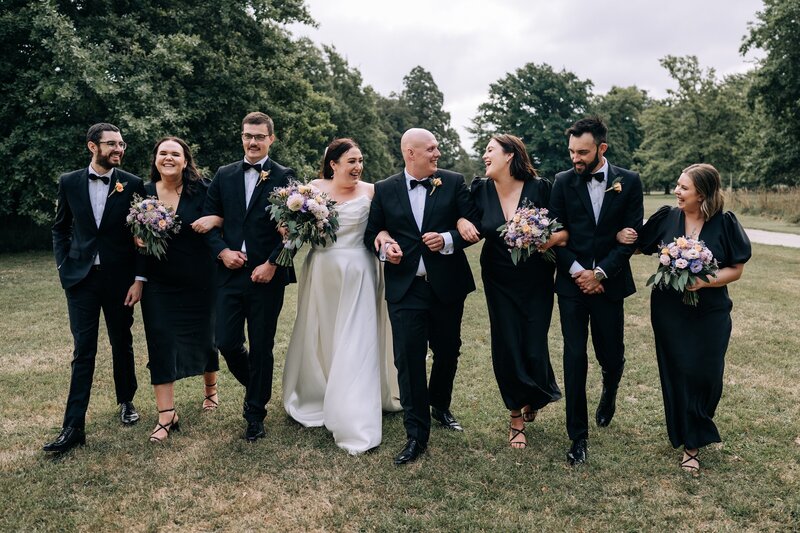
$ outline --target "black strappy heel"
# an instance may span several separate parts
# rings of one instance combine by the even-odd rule
[[[523,449],[527,447],[527,438],[525,434],[525,428],[519,429],[515,428],[510,425],[509,429],[512,433],[509,438],[509,442],[513,449]],[[509,415],[514,419],[523,417],[522,413],[516,415]],[[521,441],[515,440],[520,435],[524,436],[526,441]]]
[[[150,442],[155,443],[160,443],[169,436],[172,431],[180,431],[179,421],[175,420],[176,416],[174,407],[172,408],[158,411],[159,414],[169,412],[174,412],[171,421],[166,424],[157,423],[157,427],[151,434],[149,438]],[[162,430],[166,431],[166,436],[162,438],[157,437],[156,434]]]
[[[699,468],[700,462],[698,457],[699,455],[699,450],[693,455],[684,449],[684,452],[687,456],[687,458],[681,461],[680,466],[685,472],[689,473],[693,476],[697,476],[699,473]],[[687,463],[693,460],[697,461],[697,466],[691,465]]]
[[[214,391],[212,394],[204,396],[204,400],[202,408],[204,412],[209,412],[215,410],[219,405],[219,403],[213,399],[214,395],[218,397],[217,382],[209,385],[208,384],[204,384],[205,389],[214,387]],[[205,405],[205,401],[211,402],[212,405]]]

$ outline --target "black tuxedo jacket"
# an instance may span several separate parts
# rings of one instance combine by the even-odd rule
[[[86,277],[98,253],[103,269],[113,269],[127,283],[132,284],[135,275],[144,275],[146,268],[146,259],[135,251],[131,230],[126,225],[126,218],[135,193],[145,198],[145,191],[142,179],[118,168],[114,169],[109,186],[109,192],[99,228],[96,224],[89,195],[89,167],[61,175],[59,179],[58,198],[55,220],[52,227],[53,249],[61,283],[64,289],[74,286]],[[116,190],[117,182],[123,186],[122,192]]]
[[[555,247],[557,258],[557,272],[555,290],[560,295],[579,295],[581,291],[568,272],[575,260],[588,270],[599,265],[609,278],[602,282],[607,296],[613,300],[623,299],[636,291],[629,263],[630,257],[636,249],[636,245],[624,245],[616,242],[616,233],[623,228],[630,227],[639,232],[643,221],[643,201],[641,181],[637,173],[608,164],[607,189],[619,178],[622,186],[622,192],[606,191],[598,220],[596,224],[585,180],[572,169],[557,174],[551,195],[550,204],[551,217],[556,217],[569,232],[569,241],[566,247]]]
[[[216,215],[224,218],[223,227],[210,230],[207,234],[207,241],[214,257],[218,257],[225,248],[240,252],[243,241],[247,246],[247,264],[253,267],[265,263],[268,259],[274,262],[283,248],[282,237],[277,231],[276,222],[270,218],[268,209],[271,205],[268,200],[270,194],[274,189],[286,186],[290,178],[295,178],[294,171],[275,162],[269,157],[263,170],[271,172],[268,179],[256,185],[249,205],[245,206],[245,188],[243,160],[219,168],[208,189],[204,207],[204,215]],[[278,268],[271,283],[287,284],[295,281],[294,269]],[[220,283],[224,283],[232,271],[219,262]]]
[[[381,230],[387,230],[403,250],[403,260],[397,265],[385,262],[385,291],[387,302],[398,303],[404,297],[416,275],[420,256],[424,259],[428,279],[438,299],[445,303],[453,303],[464,300],[467,294],[475,289],[472,273],[463,249],[470,244],[464,241],[456,229],[456,222],[461,216],[478,225],[478,213],[470,198],[463,175],[445,170],[438,170],[434,176],[442,180],[442,184],[427,194],[421,230],[417,227],[411,207],[405,176],[402,172],[376,183],[364,240],[368,249],[374,252],[374,239]],[[447,255],[431,251],[422,243],[422,235],[427,232],[450,233],[453,238],[454,253]]]

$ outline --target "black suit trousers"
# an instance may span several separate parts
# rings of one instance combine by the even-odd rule
[[[591,327],[592,342],[596,357],[603,371],[612,373],[621,372],[624,366],[624,344],[623,339],[624,317],[624,299],[612,300],[603,294],[597,295],[580,294],[575,296],[559,295],[558,299],[562,332],[564,340],[564,351],[563,356],[567,431],[571,440],[588,437],[588,420],[586,386],[588,363],[587,347],[589,327]]]
[[[133,322],[133,308],[123,305],[133,279],[111,270],[92,270],[81,282],[65,290],[67,300],[70,326],[74,341],[74,346],[70,386],[63,426],[83,428],[88,407],[96,359],[100,313],[102,309],[105,320],[112,353],[113,373],[117,403],[132,401],[137,387],[131,329]]]
[[[274,366],[273,348],[278,319],[283,304],[285,285],[280,283],[255,283],[251,281],[252,267],[244,267],[234,271],[218,289],[216,307],[216,338],[218,347],[234,377],[246,388],[243,417],[249,422],[262,421],[266,416],[266,405],[271,397]],[[247,327],[248,350],[245,346],[245,322]]]
[[[404,423],[408,437],[416,439],[424,445],[428,443],[431,421],[430,406],[443,410],[450,409],[453,387],[461,344],[460,329],[464,306],[463,301],[449,304],[442,303],[435,295],[429,283],[422,278],[415,278],[408,292],[400,302],[387,304],[392,328],[395,365],[397,369],[401,402],[404,412]],[[428,344],[433,352],[433,360],[429,383],[427,378],[426,361]]]

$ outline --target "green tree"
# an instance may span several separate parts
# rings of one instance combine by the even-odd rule
[[[764,184],[800,184],[800,176],[797,171],[800,166],[800,31],[800,4],[795,0],[764,0],[764,10],[757,12],[757,22],[751,25],[740,50],[742,54],[758,47],[767,53],[760,61],[750,93],[752,108],[762,129],[753,136],[753,147],[748,158],[748,168],[759,173],[759,181]]]
[[[529,63],[490,86],[488,101],[480,105],[470,131],[476,138],[474,149],[478,154],[482,154],[489,139],[493,134],[508,133],[520,137],[525,143],[536,168],[544,175],[552,178],[555,173],[568,167],[569,161],[564,132],[572,123],[586,113],[592,84],[591,80],[581,80],[574,74],[565,70],[556,73],[550,65]]]
[[[634,156],[644,138],[644,132],[641,122],[641,115],[645,108],[650,104],[650,100],[646,92],[634,86],[625,88],[613,86],[609,92],[591,99],[590,110],[592,114],[597,114],[603,118],[609,129],[608,140],[609,148],[606,154],[610,161],[621,167],[637,169],[638,165]]]
[[[740,144],[748,117],[743,89],[746,84],[734,77],[719,82],[713,69],[702,70],[695,56],[680,57],[668,56],[659,61],[677,83],[677,89],[668,90],[668,97],[643,111],[641,120],[645,135],[636,157],[641,160],[643,180],[646,188],[663,188],[668,191],[680,174],[682,169],[691,164],[703,162],[713,164],[725,178],[742,172],[742,166]]]

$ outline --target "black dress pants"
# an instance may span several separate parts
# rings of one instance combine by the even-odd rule
[[[216,307],[217,330],[216,337],[218,347],[234,377],[246,388],[244,403],[243,416],[248,422],[262,421],[266,416],[266,405],[271,398],[274,364],[273,348],[278,319],[283,304],[285,285],[273,282],[267,283],[255,283],[251,281],[252,267],[244,267],[231,273],[218,289]],[[249,349],[245,347],[245,322]]]
[[[592,341],[596,357],[603,371],[613,374],[622,371],[625,362],[623,337],[624,317],[623,299],[611,300],[603,294],[595,295],[567,296],[559,295],[558,299],[562,332],[564,341],[564,352],[563,356],[567,431],[571,440],[588,438],[588,420],[586,386],[588,363],[587,347],[589,327],[591,327]]]
[[[73,359],[71,366],[71,379],[63,426],[85,428],[85,417],[89,402],[96,357],[100,314],[102,309],[105,320],[112,353],[113,373],[117,403],[132,401],[137,387],[131,329],[133,322],[133,308],[124,305],[125,298],[133,280],[132,276],[121,275],[115,270],[97,270],[93,268],[80,283],[65,290],[67,300],[70,326],[74,341]]]
[[[452,304],[445,304],[436,297],[428,282],[421,278],[415,278],[408,292],[401,302],[387,304],[392,327],[394,358],[397,369],[401,404],[404,411],[404,423],[408,438],[414,438],[425,446],[429,439],[431,421],[430,406],[445,410],[450,408],[453,387],[461,344],[460,330],[464,306],[463,301]],[[429,344],[433,354],[433,359],[430,380],[427,379],[426,358]]]

